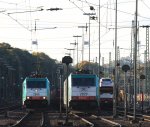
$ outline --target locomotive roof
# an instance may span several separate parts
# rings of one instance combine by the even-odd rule
[[[29,78],[47,78],[47,77],[41,74],[33,74],[28,77]]]
[[[93,73],[89,70],[80,69],[82,70],[77,70],[74,72],[72,73],[75,74],[91,74]]]

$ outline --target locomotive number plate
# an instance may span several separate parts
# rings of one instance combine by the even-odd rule
[[[87,93],[80,93],[80,96],[87,96],[89,94]]]
[[[34,93],[34,96],[39,96],[41,94],[38,93]]]

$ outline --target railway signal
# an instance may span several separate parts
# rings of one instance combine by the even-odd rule
[[[72,63],[73,60],[72,59],[70,56],[64,56],[62,59],[62,63],[65,63],[67,67],[67,90],[66,95],[67,93],[66,106],[66,121],[65,121],[67,125],[68,121],[68,67],[70,63]]]
[[[125,73],[124,80],[124,117],[126,120],[127,114],[127,96],[126,91],[127,93],[126,88],[126,84],[127,82],[126,81],[127,77],[126,79],[127,75],[126,74],[129,69],[130,71],[130,69],[129,65],[124,65],[123,64],[122,69]]]

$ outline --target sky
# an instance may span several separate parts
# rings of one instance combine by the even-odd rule
[[[12,0],[0,0],[0,42],[8,43],[13,47],[27,50],[30,52],[37,51],[46,53],[50,57],[59,61],[61,61],[63,57],[70,52],[75,64],[77,61],[77,46],[72,44],[78,41],[78,62],[82,61],[82,50],[83,38],[84,36],[84,42],[89,42],[89,34],[90,36],[90,61],[98,62],[99,54],[99,4],[99,0]],[[114,60],[115,52],[115,48],[114,44],[115,38],[115,0],[100,0],[100,42],[101,58],[104,57],[104,64],[109,62],[109,54],[111,51],[111,59]],[[130,56],[131,40],[131,34],[132,20],[134,20],[136,7],[136,0],[118,0],[118,4],[117,18],[118,16],[117,44],[120,48],[120,57]],[[138,16],[139,26],[150,25],[150,0],[138,0]],[[145,28],[139,27],[139,33],[140,49],[139,53],[140,59],[144,59],[145,42],[146,37]],[[83,60],[89,60],[89,45],[84,45],[84,51]],[[88,13],[95,13],[96,20],[90,20],[90,34],[89,31],[89,15],[84,15]],[[54,11],[46,10],[51,8],[61,8],[57,11],[53,10]],[[79,26],[87,26],[88,26],[87,30],[84,28],[79,28]],[[94,10],[90,10],[90,6],[94,6]],[[37,45],[33,44],[34,41],[37,41]],[[81,36],[83,37],[75,37],[73,36]],[[66,50],[68,49],[76,49],[74,50]]]

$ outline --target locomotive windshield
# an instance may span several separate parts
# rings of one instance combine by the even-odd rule
[[[94,78],[73,78],[72,81],[72,85],[75,86],[95,86],[95,82]]]
[[[46,84],[45,81],[27,81],[27,88],[46,88]]]

